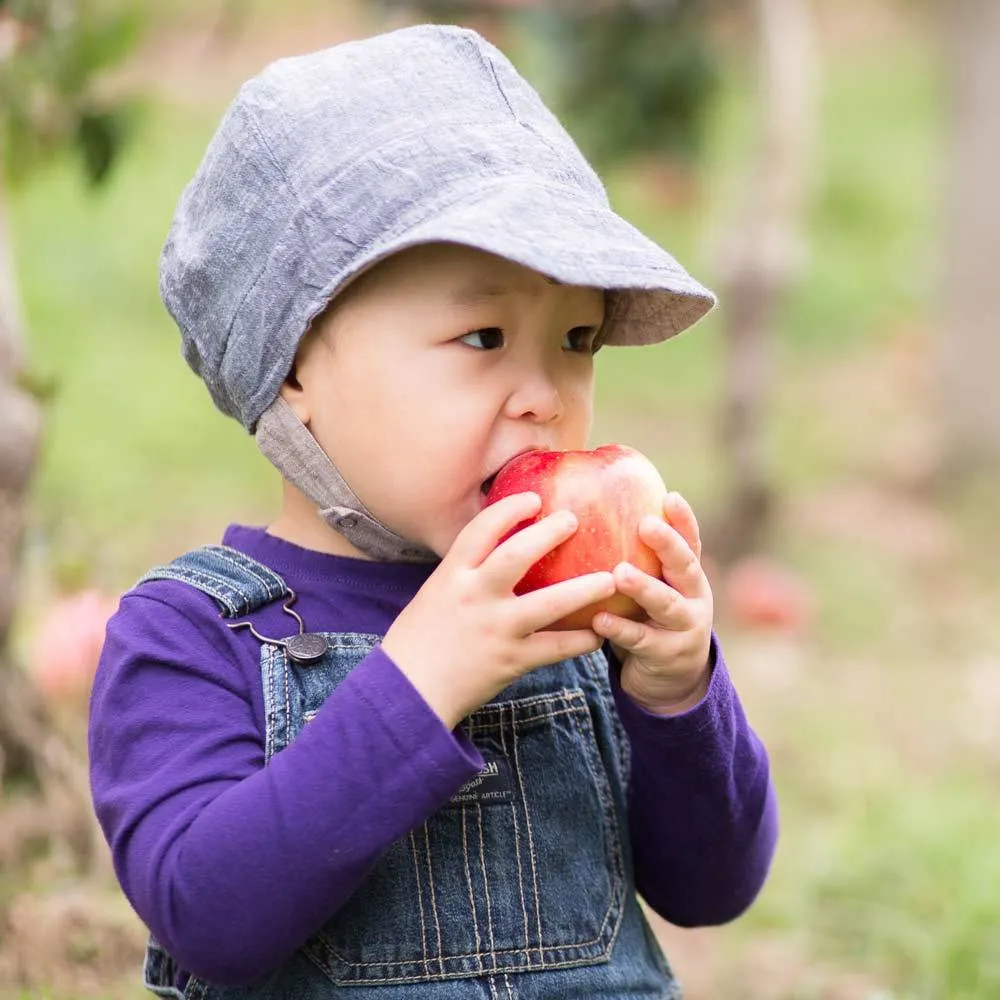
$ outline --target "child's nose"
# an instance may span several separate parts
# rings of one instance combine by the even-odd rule
[[[522,378],[508,399],[507,415],[516,419],[528,418],[539,423],[548,423],[556,421],[563,416],[564,404],[559,387],[554,379],[547,373],[539,372]]]

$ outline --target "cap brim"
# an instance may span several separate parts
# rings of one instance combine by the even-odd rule
[[[698,282],[668,253],[608,207],[582,201],[578,193],[516,177],[489,185],[446,207],[384,246],[380,259],[415,245],[436,242],[454,242],[496,254],[565,283],[606,289],[613,293],[605,331],[606,345],[642,345],[660,342],[680,333],[705,316],[717,304],[715,295]]]

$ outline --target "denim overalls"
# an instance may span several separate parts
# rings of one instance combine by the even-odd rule
[[[427,821],[391,846],[363,885],[327,925],[273,973],[250,986],[218,987],[191,976],[181,994],[174,986],[177,963],[151,938],[144,968],[146,985],[159,996],[203,1000],[317,1000],[339,996],[356,1000],[486,1000],[588,998],[677,1000],[681,994],[636,901],[626,814],[628,743],[614,708],[604,657],[594,654],[542,668],[522,677],[461,724],[484,757],[485,769]],[[333,689],[378,643],[380,636],[323,632],[330,646],[319,663],[297,664],[279,644],[262,643],[260,664],[266,717],[265,756],[268,763],[311,721]],[[289,593],[283,580],[265,566],[232,548],[209,546],[188,553],[143,577],[181,579],[215,598],[227,618],[240,617]]]

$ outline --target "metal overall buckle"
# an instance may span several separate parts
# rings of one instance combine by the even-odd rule
[[[261,635],[249,621],[226,623],[230,629],[248,628],[253,636],[263,643],[271,644],[283,648],[290,659],[297,664],[312,665],[322,659],[330,645],[325,636],[319,633],[306,632],[303,619],[291,606],[297,599],[296,593],[288,587],[288,597],[283,605],[282,610],[296,619],[299,627],[299,633],[285,639],[271,638]]]

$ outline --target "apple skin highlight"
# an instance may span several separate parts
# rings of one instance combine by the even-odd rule
[[[625,445],[609,444],[593,450],[565,451],[531,451],[515,457],[499,471],[486,497],[487,505],[513,493],[534,492],[542,498],[540,513],[516,526],[507,537],[557,510],[568,509],[579,519],[576,533],[533,565],[514,589],[517,594],[527,593],[586,573],[611,570],[625,560],[644,572],[659,578],[662,570],[658,556],[639,538],[638,525],[647,514],[662,519],[666,487],[656,467],[642,453]],[[646,614],[630,597],[617,593],[605,600],[588,606],[551,625],[552,630],[589,629],[596,614],[606,612],[638,621]]]

